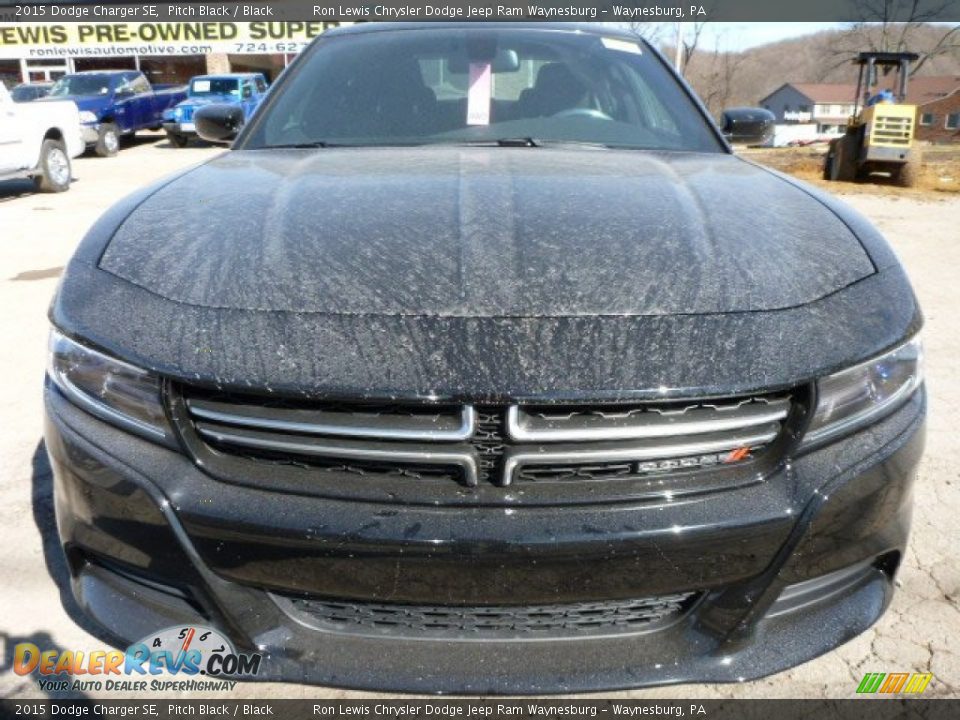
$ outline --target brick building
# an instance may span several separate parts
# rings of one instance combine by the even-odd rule
[[[960,76],[914,77],[909,81],[907,101],[918,106],[916,137],[921,140],[940,143],[945,142],[960,142]]]

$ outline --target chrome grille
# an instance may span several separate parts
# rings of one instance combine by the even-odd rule
[[[508,432],[513,439],[538,442],[623,440],[678,437],[769,426],[784,419],[789,409],[789,398],[747,398],[737,401],[660,404],[574,408],[546,406],[534,407],[511,406],[508,412]]]
[[[686,592],[662,596],[629,600],[522,606],[434,606],[327,600],[275,595],[274,600],[289,614],[312,626],[341,633],[443,638],[523,639],[541,637],[599,636],[642,632],[658,629],[682,616],[696,600],[698,593]]]
[[[507,424],[509,437],[529,443],[538,443],[531,449],[512,452],[506,460],[504,473],[505,485],[516,479],[530,480],[607,479],[612,473],[616,477],[631,477],[747,462],[778,436],[790,411],[790,398],[783,397],[753,397],[722,401],[665,403],[572,408],[552,406],[513,406],[509,408]],[[562,443],[562,447],[546,443]]]
[[[464,440],[474,435],[475,411],[469,406],[454,408],[432,408],[428,406],[413,408],[366,405],[347,406],[334,404],[270,406],[218,401],[211,399],[190,399],[186,402],[192,415],[203,420],[211,420],[232,425],[285,432],[340,437],[361,437],[388,440],[418,440],[435,441]]]
[[[180,395],[185,421],[179,425],[216,452],[253,461],[280,463],[333,475],[338,473],[358,477],[394,477],[402,481],[453,480],[470,487],[530,483],[638,479],[750,462],[780,436],[791,409],[791,397],[785,394],[714,400],[590,405],[441,405],[409,403],[319,402],[186,390]]]
[[[475,448],[477,455],[478,478],[479,482],[495,482],[501,473],[503,455],[506,448],[503,430],[503,413],[497,408],[486,407],[478,409],[476,427],[470,443]]]

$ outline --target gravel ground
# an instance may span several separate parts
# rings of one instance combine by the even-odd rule
[[[0,436],[0,547],[4,547],[0,573],[0,697],[44,698],[33,678],[18,677],[9,669],[15,643],[29,641],[45,648],[94,650],[104,645],[76,623],[77,614],[57,586],[63,586],[63,566],[58,562],[50,495],[50,474],[41,446],[42,425],[41,390],[47,329],[46,311],[61,270],[88,226],[115,200],[139,186],[218,152],[217,148],[197,147],[179,151],[149,135],[114,159],[82,158],[75,161],[76,185],[61,196],[32,194],[28,182],[0,182],[0,302],[3,311],[4,342],[0,348],[0,377],[4,378],[0,415],[4,431]],[[916,492],[913,536],[900,578],[902,585],[889,611],[874,628],[828,655],[767,679],[735,685],[689,685],[619,693],[617,697],[645,699],[751,697],[850,698],[863,674],[869,671],[924,671],[936,675],[924,696],[960,697],[960,565],[957,561],[960,474],[955,459],[960,453],[960,441],[953,428],[960,426],[960,327],[955,314],[960,306],[960,286],[955,273],[960,264],[960,197],[940,193],[871,196],[869,186],[844,185],[845,200],[872,219],[886,233],[908,269],[925,310],[930,406],[928,444]],[[288,684],[249,684],[237,686],[236,697],[371,698],[375,695]]]

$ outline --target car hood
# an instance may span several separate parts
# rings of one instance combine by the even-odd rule
[[[874,273],[874,266],[858,239],[831,210],[804,190],[770,172],[729,155],[544,148],[440,147],[233,151],[165,184],[131,213],[115,233],[100,261],[100,268],[167,300],[199,307],[354,315],[480,317],[636,316],[746,312],[791,308],[818,300]]]
[[[177,104],[177,107],[200,107],[212,104],[241,104],[240,100],[237,96],[229,94],[224,94],[220,95],[213,95],[201,97],[189,97]]]
[[[37,102],[71,101],[75,103],[79,111],[88,111],[98,115],[105,108],[111,104],[113,98],[109,95],[98,95],[96,96],[59,96],[55,97],[47,96],[38,100]]]

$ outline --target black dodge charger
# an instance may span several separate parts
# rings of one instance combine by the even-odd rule
[[[240,649],[263,654],[260,678],[419,692],[546,693],[755,678],[820,655],[868,628],[888,606],[907,540],[913,483],[925,436],[920,310],[904,272],[887,243],[867,221],[829,195],[734,155],[698,101],[652,47],[608,27],[430,24],[350,27],[327,32],[296,59],[227,152],[121,200],[92,227],[67,268],[54,302],[45,400],[59,530],[78,602],[112,642],[125,643],[168,626],[215,626]],[[229,138],[239,121],[231,107],[210,106],[196,120],[206,137]]]

